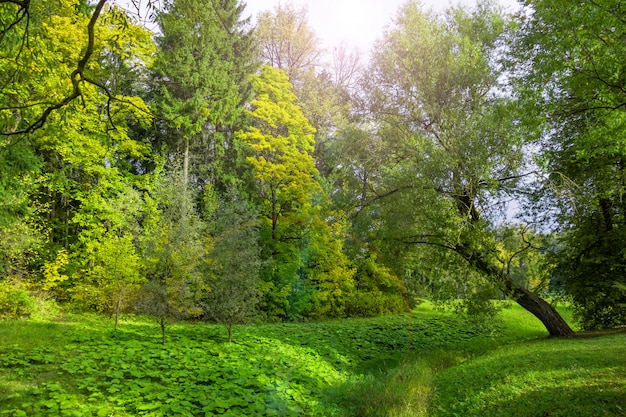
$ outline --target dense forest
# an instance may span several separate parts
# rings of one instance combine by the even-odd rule
[[[516,15],[507,14],[492,0],[436,13],[411,0],[405,4],[375,44],[368,60],[349,49],[322,50],[303,10],[286,4],[249,19],[240,0],[168,0],[148,3],[148,9],[123,8],[108,0],[0,0],[0,317],[15,318],[60,308],[104,313],[116,318],[128,312],[155,316],[163,328],[174,319],[206,320],[231,326],[243,322],[295,321],[372,316],[407,311],[422,299],[451,302],[468,313],[492,314],[494,299],[510,298],[540,319],[551,335],[566,336],[574,333],[547,300],[558,297],[571,301],[583,329],[626,325],[626,9],[621,1],[570,1],[526,0]]]

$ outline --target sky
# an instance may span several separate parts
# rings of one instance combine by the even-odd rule
[[[308,9],[308,18],[309,24],[320,40],[324,47],[329,49],[344,43],[350,49],[356,48],[363,54],[368,54],[373,42],[381,37],[385,27],[391,22],[399,9],[407,0],[243,0],[248,4],[243,16],[256,16],[260,11],[273,10],[276,5],[289,3],[297,7],[304,6]],[[462,4],[475,5],[475,0],[421,0],[422,4],[427,8],[442,12],[451,5]],[[498,0],[508,10],[515,10],[517,2],[513,0]]]

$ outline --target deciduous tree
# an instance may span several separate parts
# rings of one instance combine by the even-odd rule
[[[626,154],[624,146],[626,121],[626,66],[622,57],[626,51],[625,11],[620,1],[562,1],[556,2],[539,0],[526,2],[516,47],[517,91],[526,105],[524,109],[531,123],[539,127],[536,136],[529,138],[535,148],[540,149],[539,162],[545,178],[534,206],[541,212],[553,214],[545,217],[542,227],[558,233],[560,240],[555,254],[556,272],[561,289],[572,296],[583,327],[609,327],[626,323],[626,275],[623,237],[626,232],[625,168]]]
[[[300,268],[299,249],[309,222],[308,217],[311,211],[312,197],[320,187],[315,178],[317,174],[312,155],[314,147],[314,130],[296,103],[296,98],[285,72],[266,65],[259,75],[254,77],[253,83],[257,97],[252,102],[253,109],[250,113],[253,123],[249,131],[240,133],[239,138],[253,150],[253,155],[247,159],[254,171],[258,186],[264,233],[267,238],[265,242],[268,257],[273,258],[273,264],[267,268],[273,294],[278,300],[271,304],[283,304],[284,309]]]

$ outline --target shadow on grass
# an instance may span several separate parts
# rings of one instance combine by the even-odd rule
[[[491,402],[486,405],[476,405],[470,408],[463,408],[462,413],[468,414],[449,413],[444,412],[437,415],[477,415],[483,417],[594,417],[622,417],[626,415],[626,386],[622,383],[608,384],[604,382],[600,384],[581,386],[563,386],[528,390],[515,396]]]
[[[626,338],[623,334],[597,338],[573,339],[548,339],[511,347],[445,370],[438,375],[435,382],[438,392],[433,406],[432,415],[441,416],[471,415],[490,416],[572,416],[588,417],[603,416],[626,416]]]

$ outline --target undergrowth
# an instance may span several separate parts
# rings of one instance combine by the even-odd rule
[[[422,305],[410,314],[374,318],[311,323],[240,326],[235,329],[235,343],[227,343],[224,328],[203,324],[180,324],[171,326],[169,342],[162,346],[156,323],[140,318],[128,319],[114,332],[111,320],[98,316],[70,316],[61,321],[0,321],[0,416],[326,416],[535,415],[531,414],[502,414],[498,408],[511,401],[520,411],[540,402],[534,397],[556,393],[568,399],[588,392],[596,397],[605,408],[576,407],[587,412],[600,410],[611,417],[621,410],[616,394],[624,391],[624,364],[616,359],[626,357],[620,335],[586,340],[545,340],[545,332],[535,320],[517,307],[503,310],[500,321],[487,323],[471,321]],[[551,415],[575,415],[538,406]],[[614,348],[620,342],[623,350]]]

